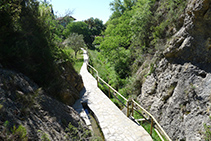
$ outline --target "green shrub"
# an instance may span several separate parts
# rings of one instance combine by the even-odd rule
[[[0,25],[0,59],[1,65],[5,68],[14,70],[23,73],[31,79],[41,87],[48,91],[52,95],[58,97],[60,92],[65,87],[63,87],[66,82],[61,78],[62,72],[63,74],[61,63],[70,65],[69,62],[73,62],[69,55],[63,49],[63,47],[59,40],[62,38],[62,28],[58,24],[54,18],[50,10],[49,5],[45,4],[44,6],[35,0],[22,1],[16,0],[4,0],[0,2],[0,18],[1,16]],[[57,90],[54,89],[56,86]]]
[[[82,127],[82,126],[79,122],[79,127],[77,127],[73,126],[70,122],[68,125],[68,128],[66,128],[66,134],[67,132],[66,140],[78,140],[76,141],[89,140],[87,139],[91,138],[91,131],[89,129]]]
[[[47,134],[43,131],[39,130],[37,131],[41,133],[41,140],[44,141],[50,141],[49,136],[48,138],[48,134]]]
[[[4,105],[0,104],[0,110],[4,107],[2,106]]]
[[[27,141],[28,139],[27,135],[27,131],[26,128],[21,125],[19,125],[17,129],[15,126],[13,126],[12,133],[15,139],[13,140]]]
[[[27,141],[28,139],[27,131],[25,127],[21,125],[18,126],[18,128],[14,125],[12,129],[10,129],[9,125],[9,121],[5,121],[3,130],[1,131],[0,136],[4,139],[2,140],[7,140],[11,141],[9,140],[22,141]]]
[[[206,141],[210,141],[211,139],[211,125],[204,124],[204,128],[205,132],[203,132],[204,138]],[[211,115],[209,118],[211,119]]]

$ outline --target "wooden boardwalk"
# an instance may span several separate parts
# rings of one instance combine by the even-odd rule
[[[124,115],[122,111],[108,98],[107,97],[97,86],[97,82],[95,78],[88,72],[87,67],[88,56],[85,50],[83,50],[84,52],[84,63],[81,69],[80,73],[82,77],[84,84],[85,88],[82,94],[81,93],[81,98],[80,102],[87,102],[88,107],[93,111],[96,116],[104,136],[106,141],[152,141],[152,140],[151,136],[147,133],[143,127],[138,125]]]

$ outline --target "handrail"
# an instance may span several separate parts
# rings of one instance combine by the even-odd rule
[[[87,62],[87,65],[93,69],[95,71],[96,71],[98,77],[98,71],[93,67],[89,64]]]
[[[99,82],[99,77],[98,72],[95,68],[88,64],[88,62],[86,62],[87,66],[91,67],[96,73],[97,75],[97,87]]]
[[[151,129],[150,133],[151,131],[150,135],[152,132],[152,127],[154,122],[157,125],[158,129],[158,131],[155,127],[155,130],[160,138],[161,138],[162,141],[164,140],[160,134],[159,130],[160,131],[161,131],[163,135],[164,135],[167,140],[172,141],[165,131],[164,130],[153,116],[145,109],[133,99],[129,101],[128,99],[127,99],[123,96],[117,91],[113,88],[106,82],[101,78],[99,77],[98,72],[98,71],[87,62],[87,66],[88,66],[94,70],[96,72],[97,76],[97,83],[99,83],[99,80],[103,82],[105,84],[112,90],[122,98],[128,103],[127,112],[128,114],[129,110],[129,102],[131,101],[133,103],[136,105],[149,116],[151,117]],[[135,108],[136,111],[136,109],[133,105],[132,107],[132,112]]]
[[[172,140],[170,138],[164,130],[153,116],[140,105],[135,101],[132,99],[133,102],[146,113],[151,117],[158,127],[162,132],[166,138],[170,141]]]
[[[127,102],[128,102],[128,100],[118,92],[107,83],[101,78],[98,76],[99,77],[99,81],[100,80],[104,83],[112,90],[121,97]]]

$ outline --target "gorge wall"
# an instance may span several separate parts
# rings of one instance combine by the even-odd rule
[[[141,93],[138,97],[140,103],[153,114],[170,137],[174,140],[205,140],[204,132],[205,134],[204,124],[211,125],[211,119],[209,118],[211,113],[210,108],[211,110],[211,0],[189,0],[187,7],[186,7],[184,15],[181,15],[178,21],[182,23],[181,27],[167,43],[164,50],[161,55],[155,54],[152,60],[156,60],[153,65],[154,70],[147,77],[140,77],[142,80]],[[143,70],[143,66],[138,70],[137,75],[140,76]]]

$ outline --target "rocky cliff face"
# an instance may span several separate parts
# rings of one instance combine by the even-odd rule
[[[152,60],[158,60],[154,65],[154,71],[144,79],[142,81],[141,93],[138,98],[140,103],[153,114],[168,134],[173,140],[204,140],[204,124],[211,125],[210,115],[211,103],[211,0],[189,0],[184,15],[182,15],[179,21],[183,22],[183,26],[177,32],[166,45],[166,48],[162,54],[160,59],[157,59],[157,53]],[[142,71],[141,67],[138,73]]]
[[[83,121],[79,116],[78,113],[73,110],[73,108],[54,99],[50,97],[45,93],[34,83],[28,78],[22,74],[0,68],[0,140],[56,140],[65,140],[68,138],[70,139],[74,137],[78,138],[79,134],[84,134],[84,129],[86,129],[86,126]],[[70,122],[73,126],[69,131],[65,131],[65,130]],[[79,88],[73,88],[75,91],[81,87],[78,85]],[[78,134],[75,132],[78,127]],[[70,81],[75,81],[71,78],[66,78],[72,80]],[[23,132],[26,131],[26,134]],[[88,135],[83,137],[90,136]]]
[[[56,86],[53,90],[58,91],[59,94],[59,100],[60,98],[62,102],[69,105],[73,105],[74,104],[76,100],[80,98],[80,94],[79,94],[83,87],[84,87],[83,82],[81,76],[77,74],[77,73],[70,62],[64,62],[66,63],[61,63],[59,64],[59,68],[61,69],[58,73],[62,74],[61,75],[61,80],[64,80],[61,83],[62,87],[61,85],[62,90],[57,90]]]

